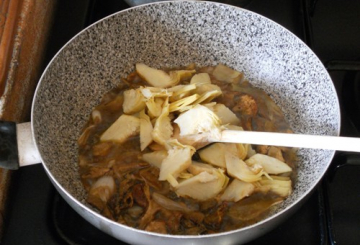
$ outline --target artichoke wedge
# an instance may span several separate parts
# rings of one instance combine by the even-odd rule
[[[137,65],[136,63],[136,71],[140,77],[141,77],[147,82],[151,85],[160,88],[164,88],[169,87],[175,85],[172,80],[170,76],[170,75],[163,71],[158,69],[152,68],[142,63],[138,63]]]
[[[169,75],[164,71],[153,68],[146,65],[142,63],[138,63],[137,65],[136,63],[136,71],[139,75],[141,77],[152,86],[160,88],[165,88],[176,85],[183,79],[185,79],[190,78],[192,74],[196,72],[195,70],[185,70],[171,71]]]
[[[199,151],[198,150],[199,157],[200,155],[201,160],[205,162],[222,168],[226,168],[225,155],[226,148],[226,144],[224,143],[214,143]]]
[[[221,200],[226,201],[231,201],[236,202],[246,197],[251,195],[254,192],[255,188],[254,184],[246,182],[236,179],[234,179],[225,190],[223,194],[221,196]]]
[[[230,152],[231,151],[226,151],[225,154],[225,159],[227,171],[228,175],[243,181],[246,182],[255,182],[260,180],[262,175],[263,175],[263,171],[261,169],[255,173],[247,166],[247,164],[236,155]]]
[[[168,89],[169,92],[173,92],[173,94],[169,97],[169,101],[172,102],[179,100],[189,95],[190,95],[191,92],[196,89],[196,85],[195,84],[191,84],[189,85],[178,85],[174,87]]]
[[[169,105],[167,101],[164,101],[165,105],[162,109],[161,115],[157,118],[155,123],[154,128],[151,134],[154,141],[161,145],[165,145],[166,141],[170,139],[172,134],[173,134],[173,128],[171,124],[171,120],[169,116]]]
[[[164,102],[164,100],[163,98],[153,97],[146,101],[146,106],[148,110],[148,113],[151,118],[159,117],[161,114],[162,110],[162,106]]]
[[[180,136],[186,135],[197,134],[201,133],[212,132],[216,133],[215,131],[219,129],[221,122],[220,118],[216,114],[206,107],[201,105],[196,105],[195,107],[179,115],[177,119],[173,121],[179,126],[180,130]]]
[[[202,94],[200,96],[194,103],[195,104],[207,103],[211,101],[222,94],[222,91],[216,90],[211,90],[206,92],[205,92]]]
[[[243,77],[243,73],[241,73],[226,66],[221,64],[220,64],[216,66],[212,74],[217,80],[229,83],[238,82],[242,81]]]
[[[119,143],[123,143],[124,142],[131,136],[133,136],[139,134],[140,130],[140,119],[134,116],[126,115],[127,114],[122,114],[100,137],[100,141],[114,141]]]
[[[265,177],[262,178],[259,182],[262,187],[268,187],[270,190],[271,191],[277,194],[282,197],[286,197],[290,195],[292,192],[292,183],[290,179],[290,178],[287,177],[271,176],[272,179],[269,179]]]
[[[190,96],[189,96],[173,102],[170,105],[169,110],[170,112],[179,111],[193,103],[194,101],[198,100],[200,96],[198,94],[194,94]]]
[[[145,99],[140,90],[136,89],[130,89],[125,91],[124,92],[124,96],[123,109],[124,113],[129,114],[133,114],[138,112],[144,109],[145,107]]]
[[[202,172],[207,172],[211,174],[213,174],[217,169],[212,166],[209,164],[199,162],[195,161],[192,161],[192,163],[189,167],[188,170],[191,174],[196,175],[200,174]]]
[[[168,149],[168,154],[166,158],[162,161],[160,169],[159,180],[168,180],[172,186],[176,185],[176,182],[174,181],[178,176],[178,175],[189,167],[192,161],[191,158],[194,152],[192,147],[188,147],[186,146],[182,148],[180,147],[175,147],[169,150]]]
[[[265,172],[269,174],[276,174],[287,173],[292,171],[291,167],[285,163],[277,159],[263,154],[257,153],[246,160],[246,163],[251,166],[257,164],[262,166]]]
[[[213,198],[217,195],[227,186],[229,179],[220,169],[216,169],[212,174],[206,171],[202,172],[195,176],[190,178],[183,181],[178,184],[175,189],[176,193],[180,196],[190,197],[197,200],[201,201],[205,201],[209,199]]]
[[[152,137],[153,126],[148,115],[146,113],[145,115],[145,110],[142,110],[139,115],[140,117],[140,148],[142,152],[153,140]]]
[[[209,74],[207,73],[198,73],[200,74],[195,74],[191,79],[190,84],[195,84],[200,86],[206,84],[211,84],[211,80]]]
[[[161,167],[161,164],[164,159],[168,156],[168,154],[167,150],[158,150],[160,151],[155,151],[148,153],[146,153],[142,155],[142,159],[150,164],[159,168]]]
[[[240,123],[240,119],[227,107],[223,104],[217,104],[213,106],[212,109],[214,112],[220,119],[223,125],[226,124],[238,125]]]

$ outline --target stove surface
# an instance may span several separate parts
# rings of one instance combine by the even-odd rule
[[[342,113],[342,121],[341,134],[345,136],[360,136],[359,129],[350,115],[354,113],[359,116],[360,112],[355,110],[352,102],[347,102],[347,98],[351,98],[351,90],[359,90],[359,79],[355,84],[355,89],[346,90],[344,84],[348,84],[348,78],[352,72],[359,72],[360,46],[359,18],[360,8],[360,1],[345,0],[341,1],[329,0],[325,1],[311,0],[279,0],[275,1],[259,0],[226,0],[218,1],[248,9],[265,16],[284,26],[300,38],[317,54],[328,70],[339,96]],[[287,220],[271,232],[249,243],[249,245],[264,244],[343,244],[347,245],[360,244],[360,176],[360,158],[359,154],[343,153],[337,153],[331,166],[323,180],[299,210]],[[3,240],[1,244],[8,245],[38,244],[55,245],[61,245],[124,244],[95,228],[80,217],[59,195],[50,182],[41,165],[22,168],[14,173],[13,182],[10,193]],[[110,14],[129,7],[124,1],[112,0],[73,1],[69,0],[58,1],[57,10],[47,49],[46,57],[47,63],[65,43],[85,27]]]

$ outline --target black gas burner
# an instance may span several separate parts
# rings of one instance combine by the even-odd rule
[[[345,82],[343,88],[342,92],[344,100],[345,113],[346,113],[348,117],[352,120],[353,124],[357,129],[360,135],[360,68],[356,71],[352,71],[348,74]],[[360,67],[360,61],[359,63],[358,67],[359,65]]]

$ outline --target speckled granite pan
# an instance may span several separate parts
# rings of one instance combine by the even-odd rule
[[[334,151],[299,149],[299,176],[293,193],[271,217],[255,225],[239,230],[215,235],[197,236],[166,236],[145,232],[119,225],[100,216],[84,204],[84,192],[78,176],[77,167],[77,138],[91,110],[99,101],[103,93],[120,83],[120,78],[125,76],[134,69],[134,63],[141,62],[158,68],[184,65],[194,62],[201,66],[214,65],[220,62],[245,73],[248,79],[255,85],[267,91],[283,110],[294,131],[298,133],[338,135],[340,126],[340,115],[337,97],[331,80],[322,64],[309,48],[296,37],[279,25],[259,15],[242,9],[216,3],[183,1],[185,2],[163,2],[156,4],[145,5],[117,13],[91,26],[72,39],[54,58],[41,78],[33,105],[32,123],[36,142],[48,174],[63,197],[84,217],[93,224],[107,233],[130,243],[183,244],[187,242],[195,244],[228,244],[238,242],[245,242],[269,230],[295,209],[298,205],[319,181],[326,170],[333,156]]]

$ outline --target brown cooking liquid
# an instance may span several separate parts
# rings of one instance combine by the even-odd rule
[[[274,204],[280,202],[283,198],[271,192],[265,194],[260,192],[254,194],[237,202],[222,202],[217,198],[201,202],[190,198],[178,197],[167,181],[158,181],[159,169],[141,160],[141,154],[150,150],[140,151],[139,137],[132,137],[122,144],[110,142],[100,142],[100,136],[122,113],[123,91],[141,86],[149,86],[135,72],[124,79],[122,84],[105,94],[101,102],[95,109],[101,113],[101,124],[91,117],[84,128],[82,136],[79,140],[79,171],[84,188],[89,191],[93,183],[102,176],[109,175],[115,179],[116,189],[115,193],[105,202],[96,196],[90,194],[87,201],[104,215],[110,219],[132,227],[160,233],[186,235],[209,234],[232,230],[253,224],[264,218]],[[241,126],[246,130],[263,131],[292,132],[285,120],[281,111],[265,92],[252,86],[248,81],[242,81],[237,85],[216,81],[215,77],[211,77],[213,83],[221,87],[223,95],[213,101],[222,103],[232,110],[241,120]],[[264,146],[252,146],[257,152],[276,157],[282,157],[293,170],[290,176],[294,184],[296,173],[294,149]],[[180,207],[171,207],[166,209],[153,199],[154,193],[178,203]],[[197,68],[197,72],[207,72],[211,74],[213,67]],[[196,153],[193,160],[198,160]]]

